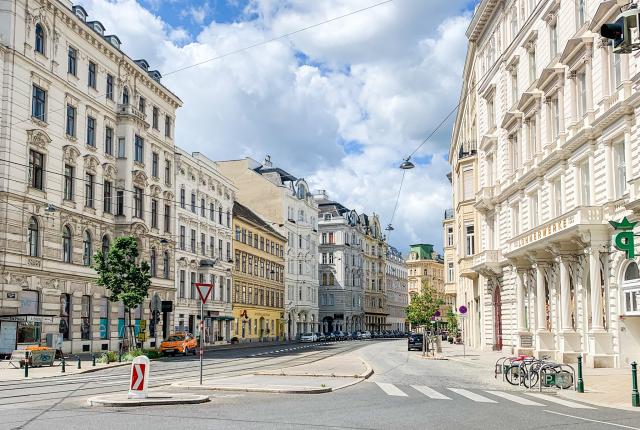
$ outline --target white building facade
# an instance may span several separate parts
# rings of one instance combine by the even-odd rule
[[[409,303],[407,266],[400,251],[390,245],[387,250],[386,263],[386,287],[385,292],[388,316],[387,319],[387,329],[404,331],[409,329],[406,319],[406,308]]]
[[[100,22],[89,20],[85,10],[66,1],[36,3],[19,0],[3,3],[0,13],[0,84],[3,93],[0,117],[0,220],[0,257],[3,261],[0,276],[0,330],[4,334],[0,352],[5,355],[17,346],[44,344],[48,338],[62,336],[62,349],[66,352],[117,350],[122,344],[126,314],[123,305],[108,301],[109,291],[95,285],[94,254],[97,250],[106,250],[117,235],[135,235],[139,242],[140,259],[150,261],[152,278],[149,298],[133,312],[138,340],[149,348],[166,335],[169,325],[167,312],[160,318],[152,318],[149,303],[174,300],[173,246],[162,239],[173,230],[174,174],[174,118],[181,101],[161,84],[160,72],[150,70],[146,60],[133,60],[124,53],[116,35],[108,35]]]
[[[319,229],[319,277],[320,281],[319,300],[319,315],[322,333],[337,331],[353,332],[364,329],[364,314],[363,231],[358,214],[338,203],[329,199],[325,191],[321,191],[314,196],[319,209],[318,225]]]
[[[272,224],[274,229],[287,238],[285,257],[286,270],[285,275],[285,319],[288,339],[295,339],[300,333],[320,331],[318,312],[318,208],[304,178],[297,178],[281,168],[273,166],[268,155],[262,164],[250,158],[217,162],[221,172],[232,180],[238,191],[238,200]]]
[[[200,301],[195,283],[209,283],[213,285],[213,289],[204,307],[205,344],[229,340],[231,335],[232,311],[232,222],[231,217],[236,190],[231,181],[220,173],[215,163],[200,153],[190,154],[176,147],[176,170],[175,191],[176,197],[175,238],[175,287],[176,291],[173,327],[175,331],[199,334],[200,320]]]
[[[620,221],[624,216],[635,222],[640,201],[640,166],[637,161],[640,148],[636,119],[640,96],[636,88],[638,78],[637,55],[614,55],[608,40],[599,38],[600,25],[613,21],[620,10],[615,1],[576,0],[505,1],[483,0],[476,10],[467,34],[477,54],[474,69],[476,87],[479,170],[476,207],[481,213],[481,237],[483,253],[475,259],[473,268],[479,275],[479,288],[483,306],[481,323],[482,347],[549,356],[558,361],[573,362],[580,355],[590,367],[624,367],[640,354],[640,282],[636,260],[629,260],[612,246],[610,220]]]

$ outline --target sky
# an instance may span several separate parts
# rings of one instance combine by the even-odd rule
[[[313,190],[326,190],[330,198],[361,213],[378,214],[383,227],[390,223],[403,173],[397,166],[431,133],[458,101],[467,40],[465,36],[474,0],[395,0],[251,49],[244,48],[382,2],[380,0],[85,0],[79,2],[88,12],[90,20],[100,20],[110,34],[116,34],[122,41],[122,49],[134,59],[144,58],[164,75],[162,82],[184,101],[176,120],[176,144],[187,151],[200,151],[213,160],[239,159],[248,156],[261,162],[268,153],[273,163],[297,177],[305,178]],[[411,243],[433,243],[440,252],[443,240],[442,225],[444,210],[452,205],[451,187],[445,175],[451,170],[447,161],[453,117],[414,155],[415,169],[406,171],[393,223],[394,230],[388,234],[389,243],[406,254]],[[178,69],[221,56],[216,60],[173,73]]]

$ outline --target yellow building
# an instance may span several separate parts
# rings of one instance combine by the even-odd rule
[[[415,244],[411,246],[409,257],[406,261],[408,273],[408,286],[410,298],[414,294],[419,294],[424,283],[434,288],[438,295],[445,303],[443,310],[450,306],[455,307],[455,296],[450,294],[445,294],[444,264],[441,256],[434,252],[432,244]]]
[[[232,273],[234,288],[232,313],[234,317],[233,334],[240,342],[261,341],[284,339],[285,330],[284,319],[284,253],[286,238],[278,233],[265,221],[248,208],[236,202],[233,209],[234,245],[234,268]]]

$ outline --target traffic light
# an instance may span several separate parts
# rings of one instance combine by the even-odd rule
[[[638,28],[640,21],[640,10],[633,3],[627,10],[618,15],[615,22],[603,24],[600,29],[600,35],[605,38],[613,40],[613,52],[620,54],[628,54],[635,50],[640,49],[640,39],[638,35]]]

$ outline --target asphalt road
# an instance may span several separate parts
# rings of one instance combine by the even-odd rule
[[[369,380],[345,389],[326,394],[296,395],[250,393],[211,393],[212,402],[200,405],[133,408],[93,408],[86,406],[86,398],[97,393],[127,391],[128,367],[78,376],[0,384],[0,429],[99,429],[106,428],[163,429],[167,428],[248,429],[479,429],[579,429],[583,430],[620,429],[640,429],[640,413],[603,408],[572,402],[560,404],[555,396],[536,397],[493,380],[472,367],[453,361],[435,361],[422,359],[419,352],[406,352],[406,340],[393,341],[345,342],[327,345],[315,345],[288,351],[301,345],[270,347],[256,349],[208,352],[205,362],[205,375],[232,375],[314,361],[331,355],[354,350],[373,367],[376,373]],[[183,377],[194,378],[198,375],[197,359],[176,358],[152,364],[151,386],[172,382]]]

